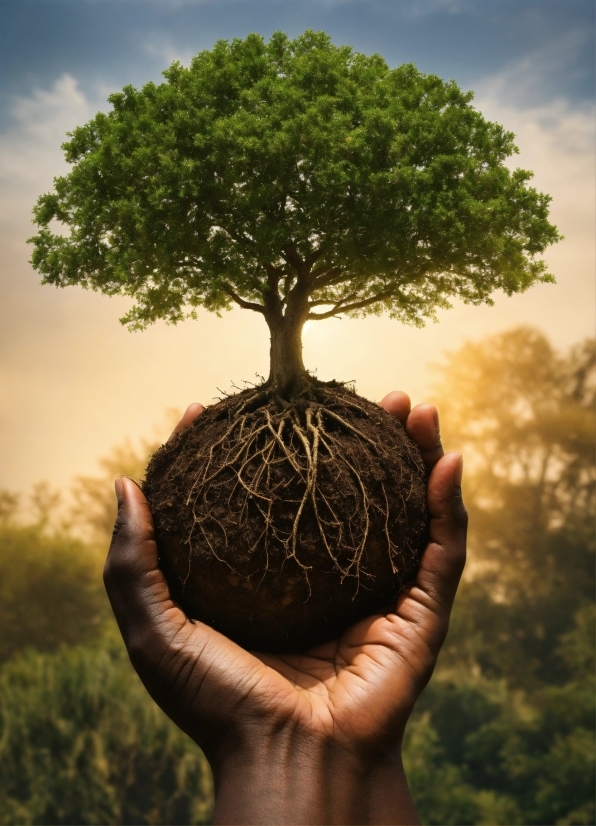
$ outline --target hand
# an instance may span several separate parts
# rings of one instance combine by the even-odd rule
[[[107,591],[133,665],[156,703],[203,749],[213,769],[217,794],[213,823],[419,823],[407,786],[400,756],[401,739],[414,703],[431,676],[448,627],[450,612],[465,559],[466,515],[461,496],[462,459],[459,454],[442,454],[436,408],[422,404],[411,410],[408,396],[395,392],[385,397],[380,405],[401,420],[411,438],[419,445],[429,473],[430,542],[423,554],[416,584],[400,595],[394,611],[369,617],[349,628],[341,638],[300,655],[273,655],[246,651],[207,625],[189,620],[172,599],[159,566],[151,513],[142,491],[128,478],[117,479],[118,515],[104,575]],[[192,404],[174,432],[186,427],[204,408]]]

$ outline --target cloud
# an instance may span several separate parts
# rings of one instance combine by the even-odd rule
[[[413,20],[443,13],[454,15],[473,12],[478,8],[478,0],[386,0],[386,2],[375,0],[311,0],[311,4],[328,9],[348,5],[372,6],[376,7],[385,6],[404,18]]]
[[[566,237],[568,243],[557,246],[553,252],[558,257],[563,249],[571,249],[571,238],[575,241],[575,249],[581,248],[589,263],[592,258],[593,230],[595,217],[594,188],[596,173],[596,161],[594,152],[596,107],[593,102],[573,103],[561,96],[545,101],[544,86],[546,72],[561,69],[578,41],[577,36],[568,36],[549,55],[537,54],[506,67],[500,72],[476,84],[475,104],[487,117],[500,123],[515,134],[520,154],[511,159],[511,165],[533,170],[535,174],[533,184],[553,197],[552,208],[553,217]]]
[[[171,39],[159,32],[154,32],[147,37],[143,44],[143,51],[150,57],[156,60],[161,66],[168,67],[176,60],[187,67],[197,52],[190,49],[183,49],[173,43]]]
[[[43,334],[53,326],[55,332],[58,328],[54,309],[55,294],[39,296],[39,278],[32,270],[28,262],[32,250],[25,241],[36,231],[32,219],[32,209],[39,196],[51,189],[54,178],[69,171],[61,147],[69,131],[87,121],[97,111],[100,97],[105,102],[105,89],[97,87],[95,95],[85,95],[76,79],[68,74],[62,74],[48,88],[34,88],[29,95],[14,97],[9,110],[10,125],[0,133],[0,287],[3,297],[0,307],[0,353],[2,370],[20,370],[11,359],[28,338]]]
[[[445,12],[451,14],[457,14],[471,11],[478,7],[478,0],[384,0],[393,8],[397,7],[397,11],[411,18],[423,17],[431,14]],[[220,6],[233,4],[256,5],[254,0],[115,0],[123,5],[145,5],[170,10],[191,6],[197,6],[216,5]],[[378,0],[306,0],[305,5],[310,5],[325,9],[329,9],[349,5],[371,6],[379,4]],[[287,0],[266,0],[260,4],[272,6],[287,4]],[[82,0],[90,5],[98,5],[105,2],[116,2],[113,0]]]
[[[29,223],[30,210],[35,197],[50,188],[53,177],[62,173],[67,169],[60,147],[66,138],[66,133],[90,118],[95,110],[82,92],[76,80],[68,74],[64,74],[48,89],[35,89],[30,95],[15,98],[10,113],[12,122],[9,128],[0,135],[0,187],[2,194],[0,201],[0,234],[14,236],[15,229]]]
[[[412,0],[406,4],[410,18],[419,18],[428,16],[439,13],[445,13],[453,15],[467,13],[473,11],[477,8],[478,3],[473,0]]]
[[[553,90],[560,88],[558,82],[561,77],[572,77],[577,70],[577,55],[581,53],[590,40],[592,34],[584,29],[574,28],[564,33],[550,44],[548,49],[539,49],[528,53],[522,58],[505,65],[499,72],[479,80],[474,87],[478,96],[489,97],[509,106],[520,109],[531,108],[542,102],[550,102],[556,94]],[[555,118],[561,113],[553,111]]]

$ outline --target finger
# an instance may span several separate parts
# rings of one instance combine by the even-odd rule
[[[396,418],[405,426],[411,409],[411,401],[408,395],[401,391],[392,391],[385,396],[378,404]]]
[[[167,441],[169,441],[176,435],[181,432],[189,426],[195,418],[203,412],[205,408],[201,403],[192,403],[186,410],[179,423],[175,427]]]
[[[118,514],[104,572],[104,583],[117,621],[131,657],[145,646],[149,638],[158,625],[161,633],[167,631],[166,626],[172,623],[175,630],[179,630],[187,621],[186,616],[173,602],[164,576],[158,565],[158,554],[154,534],[153,520],[146,498],[138,486],[130,479],[122,476],[116,483],[116,492],[118,500]]]
[[[428,505],[431,519],[429,528],[430,540],[422,556],[415,584],[399,598],[397,614],[415,622],[424,636],[431,650],[438,651],[446,635],[450,613],[465,562],[466,553],[467,514],[462,500],[461,483],[463,466],[461,454],[451,453],[441,458],[432,470],[428,485]]]
[[[405,427],[409,437],[418,445],[428,472],[430,472],[440,458],[445,454],[441,443],[438,412],[435,406],[430,404],[420,404],[413,409],[408,417]]]

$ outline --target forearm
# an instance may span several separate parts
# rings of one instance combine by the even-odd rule
[[[407,783],[400,756],[388,757],[380,761],[368,763],[356,759],[336,747],[312,741],[300,743],[282,735],[264,741],[262,748],[238,752],[225,761],[222,769],[216,772],[216,797],[213,824],[420,824]]]

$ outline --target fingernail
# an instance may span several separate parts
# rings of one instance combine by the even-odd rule
[[[117,477],[114,484],[116,497],[118,502],[120,503],[123,497],[123,490],[122,477]]]
[[[457,466],[455,471],[454,478],[454,483],[457,487],[461,486],[462,479],[463,475],[463,456],[460,454]]]

